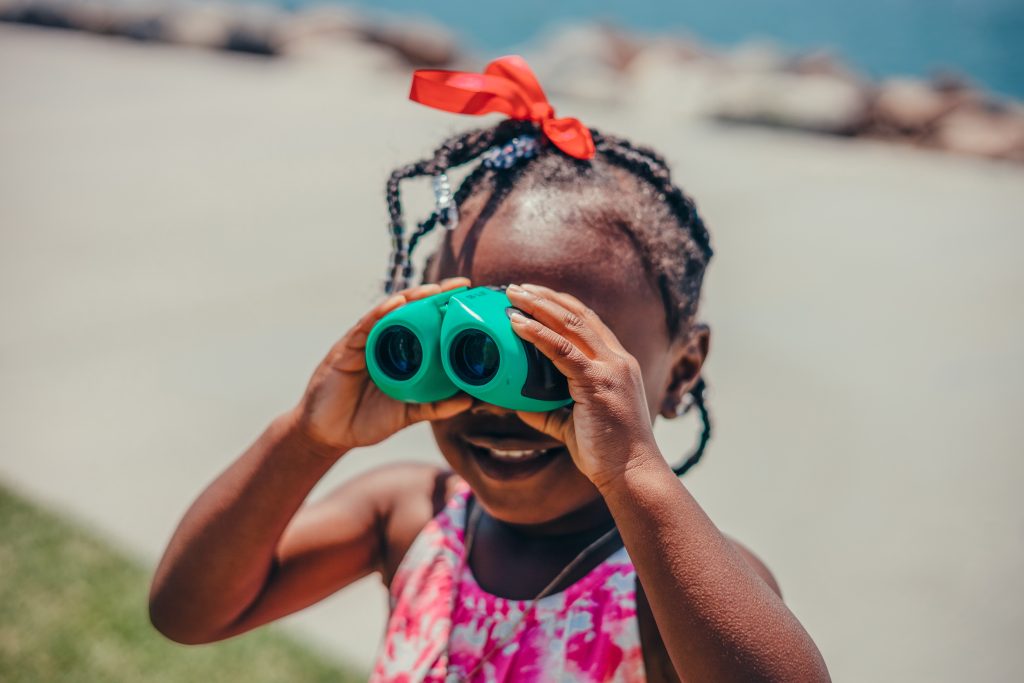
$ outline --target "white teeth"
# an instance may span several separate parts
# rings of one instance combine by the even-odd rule
[[[490,455],[498,459],[515,460],[532,458],[539,455],[545,451],[538,450],[510,450],[488,449]]]

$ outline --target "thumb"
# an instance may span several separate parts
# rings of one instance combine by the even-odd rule
[[[517,411],[517,416],[526,424],[532,428],[567,444],[571,436],[572,426],[572,411],[568,408],[561,408],[552,411],[542,412],[535,412]]]
[[[406,403],[406,412],[407,422],[411,424],[422,421],[430,421],[447,419],[467,410],[473,404],[473,398],[467,394],[461,393],[448,399],[427,403]]]

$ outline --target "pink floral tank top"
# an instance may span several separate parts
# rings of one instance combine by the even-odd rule
[[[611,681],[618,682],[646,680],[636,614],[635,570],[624,546],[564,591],[541,598],[526,619],[518,620],[531,601],[500,598],[481,589],[465,560],[464,534],[469,487],[463,482],[444,509],[423,528],[398,567],[390,588],[391,613],[371,683],[461,682],[495,646],[507,643],[489,656],[472,678],[472,683],[513,681],[526,683]],[[518,635],[505,640],[513,627]]]

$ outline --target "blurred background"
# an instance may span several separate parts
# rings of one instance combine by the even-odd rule
[[[435,112],[406,100],[413,67],[475,69],[501,54],[520,53],[534,66],[558,113],[661,150],[707,219],[716,253],[707,275],[701,314],[714,335],[706,375],[716,436],[686,484],[720,527],[755,550],[775,572],[788,603],[818,643],[836,681],[1010,681],[1024,668],[1024,507],[1021,503],[1024,318],[1024,235],[1024,4],[1018,0],[612,2],[421,3],[402,1],[347,4],[0,0],[0,679],[7,681],[361,680],[373,661],[386,614],[386,594],[373,577],[278,625],[221,644],[191,648],[166,643],[148,624],[145,598],[152,569],[182,513],[203,487],[300,396],[311,372],[329,347],[380,295],[388,254],[384,184],[392,168],[429,155],[445,136],[496,121]],[[412,459],[440,462],[427,428],[418,426],[340,462],[312,496],[380,463]],[[692,446],[696,424],[657,425],[662,450],[680,456]],[[410,220],[424,215],[432,195],[426,182],[404,189]]]

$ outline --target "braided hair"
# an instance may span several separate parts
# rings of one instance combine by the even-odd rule
[[[621,196],[623,212],[613,220],[631,237],[654,279],[664,304],[670,336],[679,335],[696,313],[704,272],[713,253],[708,232],[692,200],[672,182],[669,166],[661,155],[651,149],[590,128],[597,155],[592,160],[579,160],[565,155],[547,142],[534,122],[506,119],[492,127],[474,130],[448,138],[435,151],[433,156],[395,169],[388,179],[386,192],[392,248],[385,289],[389,293],[408,286],[413,276],[413,253],[420,240],[440,224],[450,226],[451,212],[436,210],[406,235],[399,184],[404,180],[424,176],[436,176],[480,158],[487,151],[524,135],[538,136],[542,142],[539,153],[504,169],[479,163],[464,179],[451,198],[456,210],[476,192],[487,187],[491,191],[490,213],[479,218],[484,221],[514,188],[532,184],[572,187],[581,181],[599,183],[612,181],[610,174],[600,172],[604,167],[621,170],[636,180],[637,191]],[[684,399],[682,414],[696,407],[702,423],[702,432],[694,452],[673,468],[679,477],[699,461],[711,436],[710,418],[705,403],[706,383],[699,377]]]

